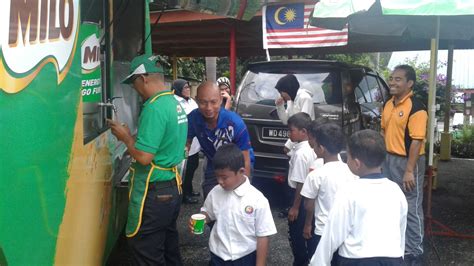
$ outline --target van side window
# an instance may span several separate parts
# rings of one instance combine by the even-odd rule
[[[377,79],[377,77],[370,74],[367,74],[359,83],[355,90],[356,99],[360,105],[363,116],[364,117],[362,122],[364,128],[369,128],[377,130],[379,129],[380,125],[379,121],[383,106],[384,98],[382,91],[383,87],[381,89],[381,83]]]
[[[368,75],[363,79],[361,81],[356,88],[355,92],[357,100],[359,103],[382,102],[383,102],[383,97],[379,83],[376,78],[376,77],[369,75]]]
[[[372,102],[373,101],[379,102],[383,102],[383,95],[381,94],[381,90],[378,80],[377,82],[377,78],[371,75],[368,75],[367,78],[368,87],[370,94]]]

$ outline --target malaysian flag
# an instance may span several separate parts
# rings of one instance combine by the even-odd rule
[[[291,4],[284,4],[264,6],[262,15],[263,43],[264,49],[275,48],[305,48],[314,47],[337,46],[347,45],[348,35],[347,27],[341,31],[335,30],[331,30],[315,27],[309,25],[309,18],[311,13],[314,8],[314,4],[302,3],[293,3]]]

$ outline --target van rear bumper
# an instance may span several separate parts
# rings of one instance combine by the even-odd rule
[[[282,154],[267,153],[259,152],[255,152],[255,162],[254,166],[253,177],[269,179],[273,179],[278,182],[281,182],[282,179],[286,180],[286,177],[288,173],[288,169],[289,165],[287,156]]]

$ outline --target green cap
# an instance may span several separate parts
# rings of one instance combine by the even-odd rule
[[[130,66],[130,73],[122,82],[122,83],[127,84],[131,84],[132,82],[132,78],[133,76],[138,74],[155,73],[164,73],[163,69],[161,66],[157,65],[157,56],[152,55],[148,54],[144,54],[139,56],[138,56],[133,59]]]

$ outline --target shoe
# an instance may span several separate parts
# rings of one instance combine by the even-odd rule
[[[191,196],[195,196],[196,197],[201,195],[200,192],[193,191],[191,194]]]
[[[194,204],[198,203],[198,199],[194,198],[191,196],[184,196],[182,202],[186,204]]]

